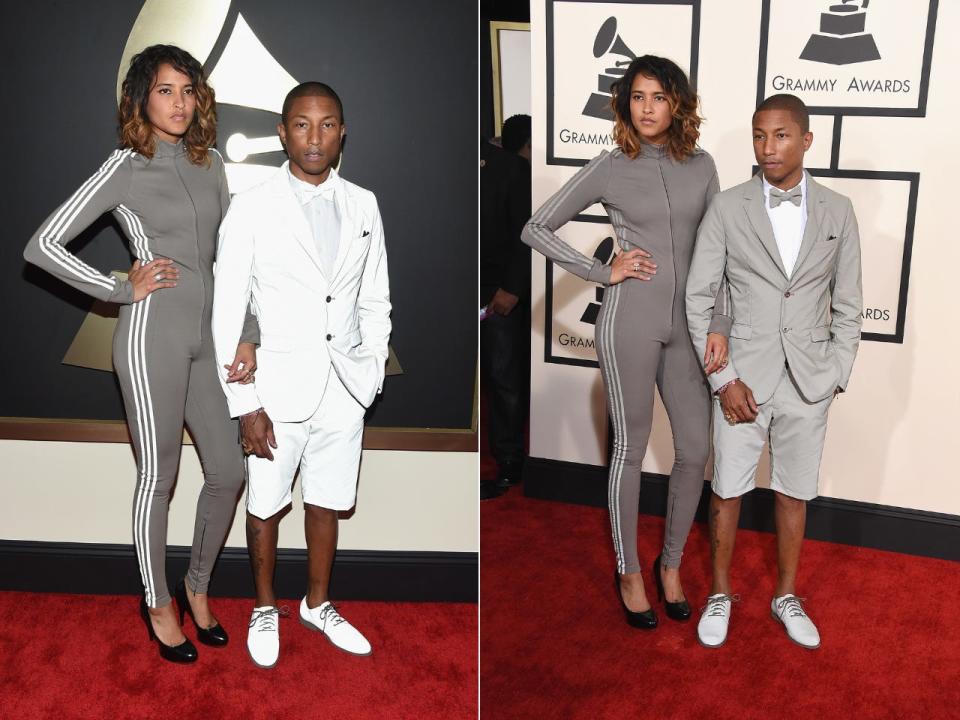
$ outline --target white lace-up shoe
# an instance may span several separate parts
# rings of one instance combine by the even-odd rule
[[[706,647],[717,648],[723,645],[726,641],[731,612],[732,603],[739,600],[739,596],[735,596],[719,593],[708,597],[707,602],[697,628],[699,642]]]
[[[803,600],[790,593],[782,597],[773,599],[771,605],[771,612],[774,618],[783,624],[790,639],[802,646],[809,649],[817,649],[820,645],[820,638],[817,628],[807,615],[802,605]]]
[[[371,645],[364,636],[339,614],[333,604],[328,601],[315,608],[308,608],[305,596],[300,603],[300,620],[303,625],[324,634],[331,643],[343,651],[356,655],[369,655],[372,651]]]
[[[263,606],[254,608],[249,624],[247,643],[248,651],[255,665],[262,668],[272,668],[276,664],[279,654],[279,636],[278,621],[280,615],[286,615],[285,611],[273,606]]]

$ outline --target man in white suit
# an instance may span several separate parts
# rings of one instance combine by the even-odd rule
[[[687,316],[692,339],[703,357],[711,317],[715,313],[733,317],[727,366],[707,377],[717,397],[714,414],[714,471],[710,512],[712,589],[698,627],[700,643],[717,648],[726,640],[733,597],[729,575],[742,495],[753,489],[760,452],[769,438],[777,536],[778,578],[770,610],[794,642],[811,649],[820,646],[820,634],[794,591],[805,524],[806,501],[815,498],[829,407],[836,395],[847,387],[860,340],[862,301],[860,247],[856,217],[849,199],[817,183],[803,168],[804,154],[812,142],[808,111],[799,97],[777,94],[763,101],[753,116],[753,143],[760,172],[751,180],[715,196],[699,228],[686,291]],[[727,280],[729,308],[715,308],[717,291],[723,277]]]
[[[231,363],[249,302],[259,322],[261,336],[255,381],[249,385],[227,384],[227,372],[220,372],[232,416],[240,418],[241,438],[248,460],[247,539],[257,596],[248,634],[248,649],[255,665],[272,668],[279,656],[278,610],[272,584],[280,516],[291,500],[291,487],[298,467],[304,504],[309,588],[299,607],[301,623],[324,634],[338,648],[360,656],[372,652],[365,637],[340,615],[328,599],[328,585],[337,542],[338,513],[355,505],[364,413],[382,387],[391,328],[387,265],[381,221],[375,195],[339,177],[335,169],[345,131],[342,104],[336,93],[324,84],[308,81],[291,90],[285,101],[278,132],[289,159],[270,180],[235,197],[220,229],[212,328],[220,366]]]

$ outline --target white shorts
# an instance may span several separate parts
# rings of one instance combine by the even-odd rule
[[[819,469],[825,437],[828,411],[834,397],[811,403],[803,398],[786,368],[773,396],[759,407],[755,422],[731,424],[724,418],[719,400],[714,400],[713,432],[714,458],[713,492],[724,499],[740,496],[754,489],[760,454],[768,437],[770,445],[771,476],[770,489],[798,500],[810,500],[818,495]]]
[[[274,422],[273,427],[278,447],[272,450],[274,461],[252,455],[247,458],[247,511],[262,520],[273,516],[291,502],[294,477],[299,467],[302,496],[304,503],[338,511],[349,510],[355,503],[365,410],[347,391],[332,368],[322,401],[313,416],[301,422]]]

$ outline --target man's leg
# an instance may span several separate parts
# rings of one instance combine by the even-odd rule
[[[509,487],[520,482],[524,457],[524,421],[528,402],[525,396],[525,371],[527,357],[521,355],[517,337],[523,330],[523,309],[519,306],[508,316],[493,315],[481,323],[481,367],[488,405],[488,412],[486,432],[491,452],[498,466],[498,486]]]
[[[305,423],[274,422],[273,426],[278,448],[273,449],[274,460],[252,456],[248,457],[247,505],[246,528],[248,551],[255,584],[256,602],[250,619],[247,640],[248,651],[254,663],[260,667],[269,668],[276,664],[279,654],[279,616],[273,584],[278,538],[278,529],[283,510],[291,503],[291,487],[307,435]]]
[[[771,612],[784,626],[788,635],[794,642],[811,649],[820,646],[819,632],[808,616],[800,598],[796,598],[796,579],[805,527],[807,501],[817,496],[819,468],[825,436],[827,416],[832,396],[817,402],[806,402],[789,374],[778,388],[774,397],[774,418],[770,430],[771,464],[771,489],[775,491],[778,562],[778,579],[775,596],[771,604]]]
[[[246,516],[246,532],[248,552],[254,579],[257,607],[276,606],[276,600],[273,585],[278,539],[278,530],[280,518],[279,512],[264,520],[248,512]]]
[[[355,505],[362,441],[364,408],[351,396],[335,373],[331,372],[323,400],[313,417],[308,421],[309,437],[300,464],[300,474],[305,510],[305,530],[308,549],[308,591],[300,604],[299,613],[301,624],[324,634],[337,648],[352,654],[367,655],[371,653],[370,643],[338,611],[329,601],[328,587],[337,544],[338,524],[337,512],[348,510]]]
[[[709,520],[711,544],[711,562],[713,575],[710,595],[698,625],[698,639],[706,647],[718,647],[724,644],[727,636],[734,596],[730,579],[730,571],[741,504],[741,497],[755,486],[755,477],[761,451],[765,442],[770,420],[770,407],[761,406],[756,420],[750,423],[731,424],[726,421],[718,401],[713,400],[714,472]]]
[[[711,595],[719,594],[732,595],[729,573],[731,565],[741,505],[741,496],[724,499],[712,492],[710,503],[709,526],[711,546],[711,560],[712,576]]]
[[[328,590],[330,577],[337,546],[338,532],[338,516],[336,511],[311,504],[305,503],[305,532],[308,554],[308,581],[307,604],[309,608],[315,608],[329,600]]]
[[[775,491],[775,516],[777,539],[778,569],[778,579],[775,593],[776,597],[782,597],[788,594],[795,594],[795,585],[805,527],[806,511],[806,502]]]

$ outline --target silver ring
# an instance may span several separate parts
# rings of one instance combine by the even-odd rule
[[[635,263],[633,266],[633,268],[636,272],[637,271],[640,269],[640,265],[639,263]]]
[[[158,273],[159,274],[156,274],[154,278],[156,282],[158,282],[160,281],[162,276]]]

